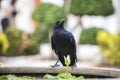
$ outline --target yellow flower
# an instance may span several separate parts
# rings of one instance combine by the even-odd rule
[[[97,36],[97,40],[101,49],[104,53],[104,54],[108,60],[109,64],[113,64],[111,65],[115,64],[119,64],[120,62],[120,35],[118,34],[110,34],[104,31],[100,31]]]
[[[103,30],[102,30],[100,31],[99,31],[96,38],[98,42],[107,42],[108,36],[109,38],[109,33]]]
[[[4,33],[0,33],[0,41],[2,41],[3,45],[2,52],[5,53],[9,47],[9,43],[7,39],[7,37]]]

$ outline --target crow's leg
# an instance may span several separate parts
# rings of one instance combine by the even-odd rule
[[[53,68],[61,65],[57,64],[59,62],[59,58],[56,63],[52,66],[51,67]]]
[[[77,67],[77,63],[76,65],[77,61],[76,59],[74,65],[69,66],[72,68],[73,68]]]
[[[73,65],[69,67],[73,68],[77,67],[76,62],[74,65]]]

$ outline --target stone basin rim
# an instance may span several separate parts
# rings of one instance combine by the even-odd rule
[[[12,73],[17,74],[23,74],[21,73],[27,74],[32,73],[33,74],[48,73],[54,73],[52,74],[58,73],[62,71],[65,71],[66,68],[64,67],[58,67],[54,68],[48,67],[31,67],[23,66],[21,67],[0,67],[0,74],[8,74]],[[75,68],[69,68],[69,70],[72,74],[89,75],[98,76],[102,76],[113,77],[120,78],[120,69],[106,68],[91,67],[79,67]]]

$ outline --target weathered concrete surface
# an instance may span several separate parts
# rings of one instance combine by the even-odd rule
[[[69,70],[72,74],[85,75],[98,76],[113,77],[115,77],[120,78],[120,69],[114,69],[108,68],[104,68],[90,67],[82,68],[84,67],[79,67],[75,68],[69,68]],[[65,71],[66,68],[64,67],[58,67],[54,68],[46,67],[42,68],[36,67],[0,67],[0,74],[12,73],[16,74],[17,73],[24,73],[29,74],[30,73],[34,74],[43,73],[59,73],[61,71]]]

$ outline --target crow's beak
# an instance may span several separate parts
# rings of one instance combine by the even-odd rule
[[[62,19],[59,23],[59,25],[62,25],[65,21],[65,19]]]

